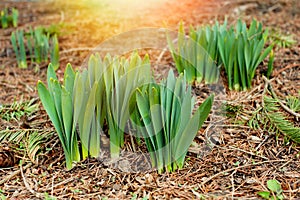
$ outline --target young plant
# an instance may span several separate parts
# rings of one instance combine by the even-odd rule
[[[203,80],[207,83],[216,83],[219,78],[219,57],[217,47],[218,37],[217,30],[221,27],[217,24],[212,28],[208,27],[201,27],[196,30],[192,27],[190,29],[189,36],[187,37],[184,32],[184,27],[181,22],[178,33],[178,45],[176,50],[172,42],[168,36],[168,41],[169,47],[177,69],[179,73],[186,72],[187,81],[191,83],[195,81],[200,82]]]
[[[44,34],[43,31],[44,30],[40,27],[30,31],[34,46],[33,46],[35,58],[35,62],[39,64],[39,63],[48,61],[49,47],[49,36]]]
[[[52,38],[52,42],[50,52],[51,50],[50,55],[50,60],[54,68],[54,70],[57,70],[59,67],[59,47],[58,40],[56,35],[55,34]]]
[[[145,56],[143,60],[137,53],[133,53],[128,61],[124,58],[111,58],[110,56],[106,56],[104,60],[105,71],[104,74],[104,80],[106,95],[106,111],[107,109],[106,117],[109,127],[110,143],[111,157],[115,158],[119,156],[120,147],[122,147],[124,143],[124,138],[125,126],[130,117],[129,112],[129,101],[132,94],[136,88],[142,85],[149,83],[151,78],[149,57]]]
[[[14,32],[12,32],[11,37],[11,41],[13,49],[16,55],[16,57],[18,64],[19,68],[27,68],[27,63],[26,54],[24,38],[24,34],[22,30],[18,30]]]
[[[18,18],[19,14],[17,9],[13,8],[11,10],[11,16],[9,13],[7,8],[4,9],[0,11],[0,15],[1,25],[3,29],[7,28],[12,25],[13,27],[17,27],[18,23]]]
[[[264,51],[264,48],[268,32],[267,31],[263,32],[261,23],[257,23],[257,21],[253,20],[248,30],[246,24],[241,22],[241,20],[239,20],[236,26],[235,31],[232,27],[228,30],[219,31],[218,47],[220,56],[226,72],[228,81],[229,89],[242,90],[246,90],[250,88],[253,77],[254,78],[256,70],[258,66],[268,55],[271,51],[273,47],[271,46],[267,47]]]
[[[72,161],[80,161],[80,150],[76,133],[76,121],[74,120],[73,113],[74,107],[73,96],[76,89],[74,89],[75,73],[70,65],[67,66],[64,76],[64,83],[61,85],[58,80],[53,67],[50,63],[47,73],[47,78],[48,90],[46,87],[41,81],[38,82],[37,87],[38,93],[41,101],[45,109],[57,132],[63,148],[66,160],[67,169],[72,169]]]
[[[280,48],[287,48],[291,47],[297,43],[295,39],[293,38],[296,36],[292,35],[284,35],[281,31],[277,30],[272,30],[268,39],[269,39],[270,43],[271,43],[277,47]]]
[[[96,59],[92,56],[89,63],[89,73],[86,69],[81,73],[75,73],[70,65],[68,65],[65,72],[63,85],[60,85],[56,76],[54,68],[50,63],[47,74],[48,90],[43,83],[39,81],[37,86],[39,95],[43,105],[53,124],[57,132],[65,153],[66,163],[67,169],[72,169],[72,161],[79,161],[86,158],[89,155],[96,157],[100,154],[100,134],[101,128],[97,117],[101,117],[103,114],[101,109],[102,107],[100,95],[103,91],[98,86],[98,81],[101,76],[101,71],[97,70],[94,63]],[[79,139],[77,136],[77,124],[79,129]],[[81,145],[77,142],[80,138]],[[98,65],[97,69],[101,69]]]
[[[188,82],[198,81],[199,82],[203,80],[207,83],[214,83],[218,81],[219,75],[219,66],[222,65],[224,66],[228,81],[229,89],[242,90],[246,90],[251,87],[251,83],[258,65],[265,59],[272,50],[272,46],[270,46],[265,49],[264,48],[267,37],[268,31],[262,32],[262,23],[257,23],[257,21],[253,20],[248,30],[246,24],[239,20],[235,29],[232,27],[227,28],[227,22],[225,21],[223,25],[219,25],[218,21],[213,27],[201,27],[196,30],[191,26],[189,34],[187,38],[184,33],[184,28],[182,23],[179,28],[178,39],[178,46],[176,50],[174,47],[172,41],[168,40],[169,46],[178,71],[180,73],[185,71]],[[270,56],[268,72],[270,74],[272,70],[273,57]]]
[[[109,130],[111,147],[111,156],[116,158],[119,154],[119,150],[124,142],[124,132],[125,126],[129,118],[129,113],[128,109],[130,96],[137,87],[144,84],[151,76],[149,58],[146,57],[142,60],[137,53],[133,53],[130,60],[123,58],[111,58],[108,54],[102,61],[98,54],[91,56],[88,65],[88,69],[76,73],[72,70],[71,65],[67,66],[64,78],[64,84],[60,85],[55,74],[52,64],[49,65],[47,74],[48,90],[42,82],[38,81],[38,92],[43,105],[51,120],[57,132],[63,147],[66,159],[67,168],[71,170],[73,161],[78,161],[87,157],[87,156],[98,157],[100,152],[100,135],[105,119],[108,124]],[[76,126],[79,130],[77,139]]]
[[[0,14],[1,18],[1,25],[3,29],[7,28],[8,26],[9,17],[7,8],[4,9],[0,12],[1,16]]]
[[[191,94],[191,87],[186,85],[186,78],[182,74],[176,79],[173,72],[171,69],[166,81],[164,81],[159,85],[154,83],[150,83],[143,87],[138,88],[135,94],[131,99],[131,108],[130,110],[132,123],[137,130],[137,136],[142,136],[145,140],[147,148],[149,152],[153,167],[157,168],[159,173],[161,173],[165,170],[171,172],[179,168],[180,169],[184,166],[184,162],[187,151],[198,131],[208,116],[212,106],[213,96],[208,97],[195,112],[193,116],[192,115],[194,107],[194,99]]]
[[[50,38],[49,35],[44,34],[42,26],[34,29],[30,29],[29,33],[26,33],[25,38],[22,30],[18,30],[12,33],[11,38],[11,42],[18,61],[18,66],[21,68],[27,68],[26,55],[26,51],[27,49],[27,54],[30,58],[31,62],[34,62],[38,64],[48,61],[49,53],[50,55],[50,60],[52,63],[55,70],[59,69],[59,46],[56,34]]]

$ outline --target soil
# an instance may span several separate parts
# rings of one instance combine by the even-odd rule
[[[8,199],[50,199],[54,196],[58,199],[137,199],[211,199],[260,199],[256,192],[268,190],[267,180],[276,179],[281,183],[285,199],[300,199],[300,163],[299,144],[287,142],[282,135],[276,135],[263,130],[253,130],[245,122],[261,103],[265,85],[262,75],[267,69],[267,60],[258,67],[252,90],[244,92],[227,91],[226,85],[220,98],[239,110],[232,116],[222,118],[213,134],[218,136],[213,147],[206,146],[206,135],[210,130],[209,122],[216,120],[212,114],[200,131],[188,153],[186,164],[183,169],[172,173],[159,174],[154,170],[147,169],[142,172],[136,172],[125,170],[119,165],[115,167],[101,159],[89,159],[79,163],[70,171],[66,171],[62,147],[52,125],[39,101],[36,89],[37,79],[45,82],[48,62],[40,65],[31,62],[28,69],[19,69],[10,42],[11,32],[17,29],[12,27],[7,29],[0,29],[0,106],[11,105],[17,101],[29,101],[33,99],[39,106],[35,113],[19,120],[0,120],[0,131],[11,131],[31,133],[35,131],[41,134],[48,134],[48,140],[42,145],[37,158],[32,158],[29,153],[23,150],[18,150],[19,146],[8,142],[2,142],[0,148],[0,164],[4,162],[7,167],[0,168],[0,197],[4,196]],[[86,66],[86,60],[89,55],[96,51],[103,55],[108,52],[118,54],[120,50],[125,55],[129,54],[124,45],[130,49],[132,44],[131,39],[142,37],[147,41],[149,31],[137,36],[137,30],[148,28],[166,28],[176,32],[180,21],[184,22],[186,28],[190,25],[197,26],[205,24],[213,24],[216,20],[223,21],[226,17],[229,24],[233,24],[240,18],[249,23],[254,18],[262,22],[264,27],[277,30],[286,35],[292,34],[297,43],[288,48],[275,48],[274,70],[270,84],[281,99],[289,95],[297,95],[300,90],[300,0],[249,0],[245,1],[233,0],[178,0],[150,1],[146,4],[136,1],[131,4],[120,1],[104,1],[100,4],[82,0],[75,3],[71,1],[28,2],[0,1],[0,9],[16,7],[20,12],[18,29],[27,30],[31,27],[56,25],[59,29],[60,59],[60,67],[57,71],[58,76],[62,78],[66,64],[71,63],[74,68],[80,69]],[[139,50],[140,54],[149,54],[156,79],[165,77],[169,69],[175,67],[170,53],[164,51],[165,42],[158,41],[159,48],[149,48],[153,38],[148,38],[145,48]],[[193,90],[199,101],[203,99],[208,90],[197,85]],[[125,38],[114,45],[112,49],[104,45],[106,40],[110,45],[113,37]],[[299,127],[299,119],[291,115],[287,115],[294,124]],[[132,147],[127,143],[124,148],[124,152],[132,152]],[[126,155],[131,159],[131,155]]]

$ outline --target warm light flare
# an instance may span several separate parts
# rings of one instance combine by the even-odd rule
[[[149,0],[145,1],[137,0],[100,0],[98,1],[102,3],[104,2],[108,4],[113,6],[113,7],[125,9],[142,9],[151,7],[155,7],[167,1],[171,1],[169,0]]]

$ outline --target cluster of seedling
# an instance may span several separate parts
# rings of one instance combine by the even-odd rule
[[[250,88],[258,66],[270,53],[268,76],[272,70],[273,53],[271,53],[273,45],[271,45],[265,49],[265,45],[267,40],[268,31],[262,31],[262,24],[258,22],[254,19],[248,29],[246,24],[239,20],[236,25],[235,30],[232,26],[228,28],[226,20],[221,26],[218,22],[212,27],[208,26],[196,28],[191,27],[188,38],[185,36],[183,24],[180,25],[178,35],[178,46],[175,50],[173,43],[169,39],[169,44],[177,69],[180,73],[184,71],[186,72],[189,83],[195,81],[199,82],[203,80],[207,83],[214,83],[218,81],[219,77],[219,71],[224,69],[226,73],[229,89],[242,90],[246,90]]]
[[[231,27],[227,28],[226,21],[222,26],[217,23],[212,27],[201,27],[196,30],[192,27],[188,37],[184,35],[184,27],[180,25],[178,36],[178,45],[176,49],[172,41],[168,39],[169,46],[180,76],[176,77],[171,69],[167,78],[159,83],[155,82],[151,73],[148,55],[142,59],[135,51],[130,58],[105,56],[103,61],[98,54],[91,56],[88,63],[88,68],[81,71],[74,71],[70,64],[66,67],[63,83],[59,82],[55,72],[56,67],[52,64],[48,65],[47,80],[48,88],[39,80],[37,87],[39,95],[44,107],[54,125],[63,147],[66,159],[66,165],[69,170],[73,167],[73,163],[89,157],[99,157],[101,149],[101,133],[105,131],[104,126],[108,125],[108,132],[110,143],[110,154],[113,159],[120,156],[120,149],[124,146],[125,134],[131,129],[130,136],[134,135],[138,144],[143,140],[149,153],[152,165],[157,168],[159,173],[166,171],[170,172],[183,167],[186,154],[194,138],[209,114],[213,103],[213,96],[209,97],[195,110],[195,101],[191,93],[191,87],[189,83],[199,82],[203,81],[207,84],[216,83],[220,77],[220,71],[224,69],[228,82],[229,89],[242,90],[249,89],[256,70],[260,63],[269,55],[269,60],[267,76],[270,76],[273,68],[274,55],[272,51],[273,44],[265,48],[268,32],[262,30],[262,24],[253,20],[249,28],[239,20],[235,28]],[[283,122],[281,128],[285,130],[288,124]]]
[[[50,36],[50,34],[44,32],[44,30],[41,26],[34,29],[30,28],[29,32],[24,33],[24,30],[17,30],[11,34],[11,41],[13,48],[14,52],[15,52],[18,65],[21,68],[28,68],[27,59],[29,57],[32,63],[40,64],[43,62],[48,62],[50,56],[50,61],[55,69],[56,70],[59,66],[59,46],[57,36],[55,35]]]
[[[154,81],[151,75],[149,59],[147,55],[142,59],[137,53],[133,53],[129,59],[107,56],[102,60],[97,54],[90,57],[88,68],[81,72],[75,72],[69,64],[65,72],[63,85],[59,83],[52,65],[49,65],[47,76],[48,88],[40,81],[37,86],[39,95],[43,105],[54,125],[64,148],[67,168],[71,170],[73,161],[79,161],[89,156],[98,157],[100,152],[100,134],[103,130],[104,123],[108,124],[108,133],[110,137],[110,153],[112,158],[119,157],[120,149],[124,144],[124,133],[129,122],[135,130],[134,134],[138,140],[144,138],[150,155],[153,167],[157,167],[159,172],[176,170],[178,168],[182,168],[187,150],[202,124],[209,114],[212,105],[213,97],[209,97],[197,110],[192,117],[195,102],[191,94],[191,87],[186,85],[185,74],[176,79],[171,70],[167,79],[159,84]],[[75,131],[78,126],[79,132]]]
[[[0,11],[0,15],[1,27],[4,29],[9,27],[10,26],[17,27],[18,25],[18,18],[19,14],[17,9],[14,8],[13,7],[9,13],[9,10],[6,8]]]

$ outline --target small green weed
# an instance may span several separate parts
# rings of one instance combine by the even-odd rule
[[[257,193],[260,196],[265,199],[272,200],[280,200],[284,199],[284,197],[282,193],[282,190],[281,185],[278,181],[274,179],[275,180],[268,180],[267,182],[267,186],[269,190],[267,191],[261,191]]]

